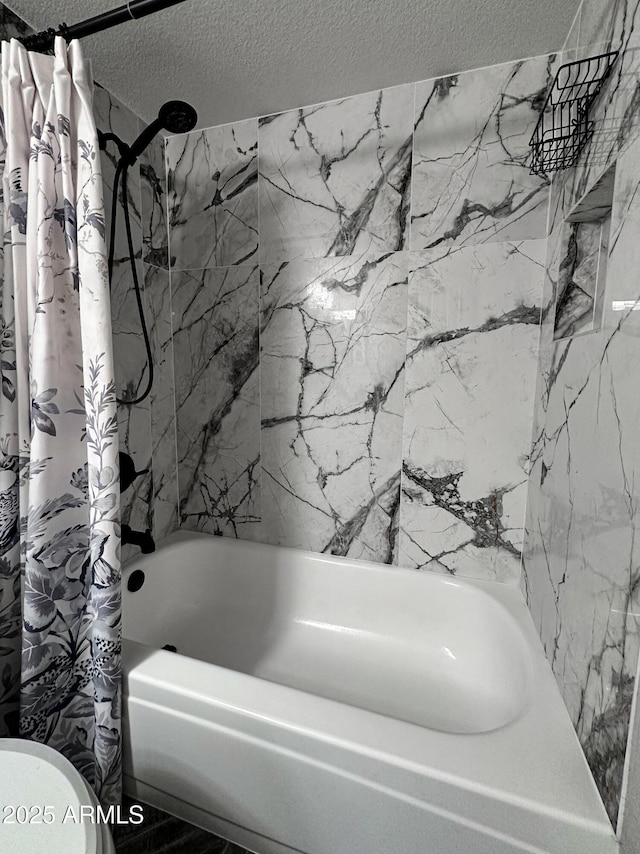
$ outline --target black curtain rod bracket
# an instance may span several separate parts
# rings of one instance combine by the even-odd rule
[[[142,18],[185,1],[186,0],[130,0],[126,3],[114,9],[73,25],[69,26],[63,22],[57,29],[49,28],[40,32],[19,39],[24,46],[29,50],[44,52],[53,48],[55,36],[61,36],[68,42],[74,39],[86,37],[126,22]]]

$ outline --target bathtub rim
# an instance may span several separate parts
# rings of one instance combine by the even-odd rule
[[[133,641],[124,640],[125,695],[131,697],[131,685],[135,686],[134,694],[151,699],[159,692],[178,693],[186,711],[193,702],[204,702],[219,709],[225,704],[197,690],[197,680],[193,673],[194,667],[215,668],[227,691],[231,685],[237,697],[247,696],[256,681],[264,684],[276,708],[280,702],[280,713],[271,716],[258,709],[252,711],[236,700],[226,705],[243,715],[245,721],[253,719],[320,739],[327,738],[327,714],[314,714],[313,705],[327,712],[327,705],[349,710],[346,718],[351,719],[351,731],[340,735],[341,725],[331,722],[334,741],[365,754],[373,755],[445,783],[494,798],[592,829],[611,838],[614,833],[565,706],[562,700],[528,609],[517,584],[467,579],[449,579],[433,572],[439,584],[470,585],[499,602],[515,619],[529,647],[533,671],[532,702],[513,722],[498,730],[480,734],[458,735],[419,727],[354,707],[344,707],[341,703],[209,663],[146,646]],[[535,791],[526,796],[516,793],[503,776],[498,780],[475,769],[470,780],[469,767],[465,762],[465,773],[447,768],[452,739],[498,741],[491,751],[501,747],[508,751],[510,739],[516,738],[516,745],[530,762],[524,766],[535,770],[545,749],[551,749],[543,735],[553,733],[555,745],[567,757],[559,775],[537,780]],[[386,739],[401,736],[397,727],[413,730],[415,748],[415,731],[428,734],[428,761],[415,761],[415,750],[403,758],[394,750],[379,751],[375,745],[379,740],[367,735],[369,743],[362,744],[362,732],[352,715],[367,717],[368,726],[384,730]],[[302,728],[298,708],[293,719],[282,705],[282,697],[291,698],[292,694],[307,720],[319,722]],[[207,538],[211,535],[177,531],[163,545]],[[359,566],[370,567],[373,571],[414,574],[413,570],[358,561]],[[127,565],[126,573],[153,559],[151,555]],[[180,658],[187,663],[188,676],[177,671],[175,665]],[[334,557],[308,553],[315,559],[332,561]],[[531,725],[535,737],[522,743]],[[166,672],[173,672],[173,686],[168,686]],[[243,542],[259,551],[263,545]],[[527,773],[528,787],[536,775]]]
[[[133,791],[146,787],[159,791],[166,800],[174,799],[176,815],[189,820],[181,804],[180,792],[162,781],[166,770],[172,778],[183,754],[172,734],[184,725],[190,728],[185,738],[199,746],[197,757],[213,737],[239,739],[238,747],[249,741],[275,757],[284,753],[313,768],[319,765],[332,770],[338,788],[343,777],[374,791],[384,789],[395,803],[415,803],[428,823],[430,815],[447,815],[452,822],[479,828],[486,838],[509,838],[518,844],[518,851],[551,854],[616,854],[618,845],[608,819],[598,821],[586,808],[581,815],[514,795],[507,788],[494,789],[414,761],[385,752],[377,748],[335,738],[336,721],[326,722],[327,705],[342,706],[327,699],[315,712],[324,729],[307,730],[302,726],[282,726],[282,721],[261,712],[247,713],[243,705],[229,703],[228,688],[233,682],[262,683],[261,689],[271,688],[281,701],[284,693],[303,693],[185,657],[183,664],[195,664],[195,670],[216,668],[216,678],[228,683],[219,691],[225,699],[212,701],[178,693],[168,683],[192,681],[182,673],[180,679],[170,671],[177,658],[171,653],[131,643],[126,655],[141,654],[144,674],[132,672],[133,692],[128,691],[124,699],[125,772],[131,779]],[[201,765],[193,766],[193,780],[211,774],[211,786],[224,785],[226,763],[216,766],[208,756]],[[192,805],[210,817],[204,825],[215,832],[214,819],[225,819],[225,811],[206,805],[208,786],[199,788]],[[352,722],[358,729],[366,717],[426,733],[430,732],[353,708]],[[149,727],[157,732],[159,720],[163,731],[172,735],[160,749],[156,738],[135,748],[137,733],[142,740]],[[261,835],[261,830],[227,815],[232,824]],[[267,838],[278,838],[276,824]],[[184,779],[189,789],[192,774]],[[154,800],[154,804],[163,808],[162,800]],[[243,840],[229,833],[235,843]],[[296,717],[306,717],[296,708]],[[156,676],[148,672],[151,663]],[[307,701],[317,699],[306,694]],[[265,760],[258,760],[258,770]]]
[[[432,614],[436,620],[440,618],[440,613],[437,609],[440,603],[446,609],[454,605],[454,620],[461,611],[456,600],[465,606],[467,597],[471,599],[468,606],[481,612],[484,604],[488,610],[483,614],[484,620],[495,621],[497,635],[506,635],[509,652],[504,659],[500,659],[497,667],[491,667],[496,657],[491,655],[470,671],[469,676],[473,680],[478,672],[483,673],[483,680],[500,692],[507,684],[511,693],[504,698],[509,716],[506,724],[521,717],[530,701],[533,688],[533,666],[530,647],[508,604],[486,590],[480,585],[470,584],[465,580],[439,573],[418,571],[400,567],[283,547],[221,537],[196,532],[178,531],[165,538],[155,553],[139,556],[122,569],[125,585],[133,571],[143,570],[151,578],[154,572],[153,563],[158,560],[167,562],[161,570],[166,573],[169,565],[169,573],[173,579],[173,563],[185,547],[192,543],[207,550],[215,543],[219,543],[226,550],[242,552],[241,562],[250,567],[252,572],[266,549],[273,554],[282,553],[284,558],[281,566],[275,567],[277,572],[281,567],[286,574],[294,575],[292,589],[298,590],[297,575],[303,578],[317,571],[320,578],[323,573],[323,566],[333,573],[344,571],[355,575],[356,585],[373,574],[382,586],[377,592],[387,593],[388,586],[402,588],[404,578],[411,586],[410,593],[417,593],[418,597],[410,598],[409,620],[416,620],[416,613],[412,613],[415,601],[421,602],[418,612],[420,623],[416,630],[422,632],[423,624]],[[415,722],[418,726],[454,734],[471,734],[491,732],[505,725],[503,712],[492,697],[483,709],[483,714],[504,719],[497,723],[475,729],[469,727],[465,719],[461,725],[452,726]],[[255,674],[260,678],[297,689],[325,699],[334,699],[330,693],[296,686],[293,681],[281,681],[276,677],[271,680],[268,675]],[[462,644],[462,660],[473,658],[474,652],[471,648],[474,642],[463,621],[460,627]],[[405,626],[392,625],[392,641],[402,644],[412,640],[407,633]],[[472,716],[476,712],[473,697],[463,697],[463,707],[468,705],[467,714]],[[303,580],[300,586],[302,590],[302,616],[306,613],[305,595],[309,592],[304,588],[309,582]],[[356,626],[358,630],[368,631],[375,627],[375,623],[368,624],[366,620],[362,623],[357,619]],[[489,636],[487,644],[500,654],[496,636]],[[504,678],[499,669],[502,663],[516,682]],[[208,661],[211,665],[234,669],[233,663],[222,663],[218,661]],[[434,672],[437,686],[439,683],[448,667]],[[357,709],[371,710],[366,701],[353,703]],[[180,646],[180,637],[175,640],[170,636],[157,642],[163,645],[168,640]],[[442,643],[454,646],[459,638],[452,636]],[[131,639],[150,645],[134,631]],[[401,712],[396,715],[397,719],[412,722],[411,714],[404,718]],[[426,643],[432,643],[434,639],[426,629]],[[126,598],[146,595],[135,592],[131,594],[125,593]],[[424,648],[425,638],[421,636],[418,649]],[[295,623],[299,614],[296,609],[293,613]],[[406,608],[406,602],[399,602],[400,608]],[[263,571],[268,574],[274,567],[268,567]],[[294,595],[294,604],[297,608],[299,601]],[[431,603],[433,597],[436,601],[435,611]],[[457,720],[461,717],[459,712],[452,717]],[[489,666],[486,672],[482,669],[486,662]],[[332,621],[332,615],[327,613],[326,618]],[[199,660],[206,661],[205,657],[196,656]],[[197,557],[198,562],[202,560],[201,552]],[[172,592],[179,595],[177,586]],[[257,569],[256,574],[262,574],[263,570]],[[202,573],[202,566],[198,566],[198,572]],[[200,573],[198,582],[202,583],[202,577]],[[355,667],[360,663],[355,659]],[[223,573],[223,585],[226,577]]]

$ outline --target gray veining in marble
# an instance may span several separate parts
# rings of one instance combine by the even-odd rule
[[[504,581],[518,579],[526,496],[530,428],[533,405],[544,272],[544,240],[412,252],[410,256],[409,315],[404,416],[403,477],[399,563],[405,566]]]
[[[584,331],[591,331],[599,326],[596,308],[598,296],[602,297],[602,292],[606,275],[606,260],[608,252],[610,217],[601,220],[565,223],[562,234],[562,258],[558,273],[558,285],[555,305],[554,338],[559,339],[568,337]]]
[[[399,493],[407,274],[405,253],[387,255],[353,255],[343,258],[298,261],[263,267],[261,340],[263,496],[261,535],[269,542],[390,563],[394,557]]]
[[[258,370],[258,301],[259,275],[257,267],[244,265],[172,274],[173,334],[181,526],[189,529],[245,537],[260,518],[260,390]]]
[[[542,237],[546,234],[548,178],[529,174],[529,141],[555,70],[554,55],[462,73],[416,84],[416,118],[411,221],[411,248],[415,250],[450,245],[465,245]]]
[[[356,254],[371,250],[380,253],[402,249],[406,245],[410,191],[414,85],[405,85],[275,115],[260,120],[260,256],[262,263],[275,263],[285,260]]]
[[[257,119],[240,122],[168,138],[166,145],[171,266],[179,271],[252,263],[257,259],[258,241]]]
[[[601,177],[589,189],[585,196],[577,202],[566,216],[565,220],[569,222],[590,222],[602,219],[610,213],[613,201],[615,178],[615,164],[607,169]]]
[[[640,50],[638,44],[637,0],[610,0],[604,4],[599,0],[585,0],[582,5],[577,45],[569,58],[579,59],[614,50],[621,52],[602,93],[598,97],[592,116],[596,121],[593,133],[580,157],[580,166],[567,175],[566,188],[570,206],[574,205],[595,183],[605,171],[637,136],[640,129],[640,113],[637,106],[640,101]]]
[[[143,254],[143,259],[147,264],[168,269],[169,265],[167,218],[167,186],[164,149],[164,139],[158,135],[145,150],[139,160],[141,191]]]
[[[178,499],[174,367],[172,325],[172,313],[169,272],[145,263],[145,292],[147,299],[147,314],[154,366],[154,382],[149,401],[152,450],[152,480],[153,484],[152,509],[152,531],[157,542],[178,528]]]
[[[636,25],[638,0],[617,0],[605,5],[589,0],[581,8],[579,34],[570,47],[584,56],[613,46],[626,48],[592,113],[596,124],[592,143],[585,148],[575,168],[554,177],[547,256],[544,307],[534,422],[532,464],[523,554],[524,586],[529,605],[570,715],[613,824],[618,818],[632,699],[640,649],[640,570],[638,488],[640,481],[640,445],[637,440],[640,406],[635,367],[640,359],[640,313],[634,310],[640,295],[636,272],[640,263],[640,139],[637,134],[639,100],[634,93],[639,88],[636,63],[640,43]],[[586,334],[554,341],[554,316],[562,299],[567,257],[564,220],[612,162],[617,160],[605,288],[601,290],[601,328]]]

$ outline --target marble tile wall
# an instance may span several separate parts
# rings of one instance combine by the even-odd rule
[[[546,241],[541,239],[515,242],[484,243],[469,247],[440,248],[411,253],[404,431],[403,478],[399,563],[420,569],[437,568],[467,576],[507,581],[519,578],[528,467],[528,441],[533,407]]]
[[[257,265],[240,265],[172,273],[179,481],[181,501],[181,519],[184,526],[209,532],[240,536],[259,520],[260,437],[259,433],[260,395],[258,368],[258,329],[259,273]]]
[[[546,226],[548,182],[528,171],[529,141],[554,72],[555,55],[505,64],[416,84],[416,101],[413,190],[411,213],[411,248],[417,250],[441,246],[467,246],[479,243],[544,238]]]
[[[257,120],[249,120],[167,139],[167,164],[171,283],[176,391],[177,456],[179,463],[180,523],[185,527],[211,533],[248,537],[260,518],[260,428],[259,319]]]
[[[415,90],[414,85],[406,85],[262,118],[260,124],[260,261],[266,263],[323,257],[399,250],[407,245],[411,178],[413,113]]]
[[[257,138],[257,120],[249,120],[172,138],[168,144],[169,172],[169,220],[171,239],[171,267],[177,270],[186,270],[239,265],[257,260],[258,244]]]
[[[638,82],[638,0],[615,0],[609,3],[585,0],[567,41],[564,58],[569,60],[611,49],[623,50],[611,77],[594,107],[595,132],[575,167],[555,176],[552,185],[539,368],[534,416],[532,465],[524,544],[523,583],[533,618],[613,825],[618,821],[630,717],[640,646],[640,557],[639,518],[640,448],[636,435],[640,416],[637,369],[640,358],[640,287],[638,281],[640,218],[640,154]],[[607,267],[600,328],[584,329],[578,311],[554,341],[554,327],[566,320],[567,250],[567,215],[613,162],[616,166]]]
[[[181,527],[430,570],[504,580],[518,579],[543,278],[548,179],[528,174],[528,142],[553,71],[554,57],[541,57],[414,84],[410,84],[175,137],[166,142]],[[498,373],[503,387],[497,392],[492,380]]]
[[[560,258],[554,325],[554,339],[560,339],[601,328],[602,300],[606,278],[606,271],[610,230],[610,215],[599,219],[565,223],[561,237]]]
[[[262,538],[269,542],[385,562],[393,562],[399,498],[407,302],[406,254],[369,252],[338,257],[298,260],[282,264],[265,264],[262,268],[261,313],[262,441]]]

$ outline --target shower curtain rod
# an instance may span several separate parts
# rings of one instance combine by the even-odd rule
[[[28,50],[43,51],[52,48],[56,36],[61,36],[68,41],[77,38],[82,38],[110,28],[125,22],[141,18],[185,1],[183,0],[129,0],[124,5],[70,26],[63,23],[55,30],[51,28],[19,39]]]

